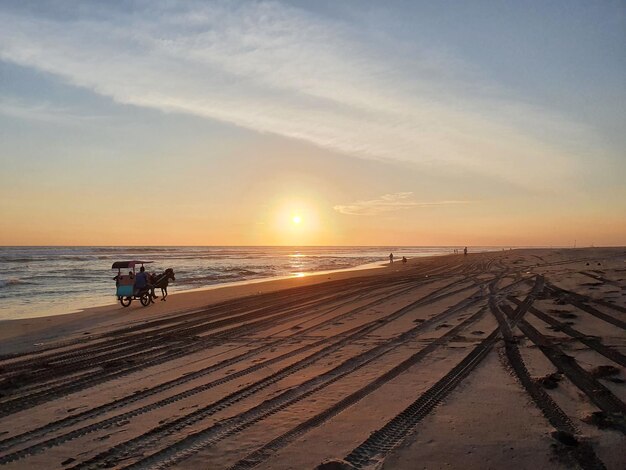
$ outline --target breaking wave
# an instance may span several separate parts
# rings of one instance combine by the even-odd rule
[[[22,284],[29,284],[29,282],[18,278],[11,278],[7,279],[0,279],[0,288],[6,288]]]

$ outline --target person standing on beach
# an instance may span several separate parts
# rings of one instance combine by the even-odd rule
[[[468,251],[467,247],[465,247],[464,250],[464,255],[467,255]]]
[[[393,253],[390,253],[389,257],[390,261],[390,264],[393,264]]]

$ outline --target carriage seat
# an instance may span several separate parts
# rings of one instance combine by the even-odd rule
[[[128,275],[121,275],[118,281],[117,290],[117,297],[129,297],[133,296],[134,284],[134,278],[132,278]]]

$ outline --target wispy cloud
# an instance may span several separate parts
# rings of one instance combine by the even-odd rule
[[[413,60],[409,68],[401,67],[391,54],[378,51],[361,32],[346,24],[276,2],[230,2],[204,3],[138,3],[127,12],[104,9],[66,19],[61,15],[35,16],[0,10],[0,26],[3,38],[0,44],[0,59],[52,73],[77,86],[84,87],[122,103],[211,118],[258,131],[302,140],[340,152],[363,158],[434,164],[452,164],[528,187],[541,187],[577,174],[574,155],[533,130],[550,128],[560,135],[581,136],[586,130],[554,115],[519,102],[507,101],[474,79],[471,95],[453,89],[463,69],[460,61],[438,59],[432,51]],[[542,167],[531,179],[526,175],[528,167]]]
[[[92,121],[101,117],[96,116],[79,114],[67,107],[58,107],[46,102],[40,103],[32,103],[17,99],[11,99],[0,97],[0,114],[8,117],[31,121],[37,121],[54,124],[63,125],[76,125],[88,120]]]
[[[423,207],[447,205],[467,204],[471,201],[458,201],[452,200],[428,202],[420,202],[411,200],[413,192],[398,192],[384,195],[376,199],[355,202],[343,205],[336,205],[332,208],[340,213],[350,215],[361,215],[370,216],[388,212],[392,212],[415,208]]]

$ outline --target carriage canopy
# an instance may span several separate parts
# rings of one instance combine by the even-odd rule
[[[112,269],[133,269],[137,265],[142,265],[152,263],[152,261],[130,260],[132,261],[122,261],[114,262],[112,266]]]

